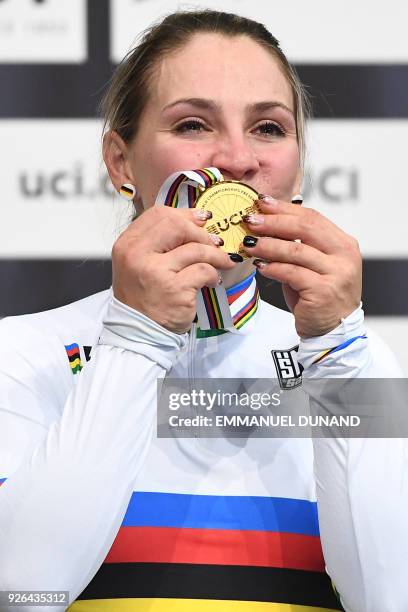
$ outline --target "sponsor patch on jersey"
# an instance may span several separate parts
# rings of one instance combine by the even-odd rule
[[[85,356],[85,360],[86,362],[90,361],[91,357],[92,346],[86,345],[82,345],[83,355],[81,356],[80,348],[78,343],[72,343],[68,345],[64,345],[67,355],[69,363],[71,370],[74,375],[81,371],[83,367],[83,356]]]
[[[280,350],[273,350],[271,351],[275,365],[280,386],[283,390],[288,390],[296,388],[302,384],[302,375],[303,367],[297,360],[297,352],[299,347],[298,345],[290,349]]]

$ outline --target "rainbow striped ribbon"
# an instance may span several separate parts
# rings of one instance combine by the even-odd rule
[[[184,171],[174,173],[167,178],[163,184],[157,196],[155,204],[183,208],[191,208],[195,206],[195,202],[200,192],[200,187],[204,189],[214,184],[223,180],[223,176],[217,168],[212,167],[210,168],[200,169],[192,171]]]
[[[204,287],[198,296],[197,303],[197,315],[200,330],[227,329],[240,329],[255,313],[258,307],[259,295],[254,274],[228,290],[221,286],[214,288]],[[211,167],[192,171],[183,171],[174,173],[165,180],[158,194],[155,204],[161,206],[167,206],[183,208],[194,207],[201,188],[206,188],[224,179],[221,173],[217,168]]]
[[[200,329],[220,329],[231,328],[240,329],[255,313],[258,307],[259,293],[254,272],[241,282],[226,290],[226,294],[229,308],[229,312],[232,320],[232,326],[226,326],[219,304],[216,292],[217,289],[205,287],[201,290],[202,300],[198,300],[197,311]],[[205,323],[205,328],[200,324],[203,320]]]

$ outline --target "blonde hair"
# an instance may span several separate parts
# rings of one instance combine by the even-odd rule
[[[108,89],[101,103],[101,112],[104,119],[103,132],[109,129],[115,130],[125,142],[130,142],[136,134],[142,113],[149,99],[153,73],[159,62],[165,55],[182,47],[196,33],[210,32],[232,37],[242,35],[246,35],[269,51],[279,62],[293,93],[297,138],[302,169],[305,156],[305,128],[306,120],[311,115],[309,99],[297,74],[280,48],[278,40],[260,23],[234,14],[210,10],[179,11],[171,14],[145,31],[139,44],[126,55],[115,71]]]

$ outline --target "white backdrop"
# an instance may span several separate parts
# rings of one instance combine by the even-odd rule
[[[21,63],[79,63],[85,61],[87,56],[86,23],[86,0],[53,0],[40,4],[30,0],[2,0],[0,8],[0,62]]]
[[[395,0],[367,2],[348,0],[335,4],[326,0],[315,0],[309,3],[302,0],[225,0],[221,3],[217,0],[182,2],[171,0],[111,0],[111,56],[113,61],[119,62],[139,33],[161,17],[177,9],[188,9],[192,7],[209,8],[238,14],[263,22],[279,41],[291,61],[298,63],[327,63],[338,62],[363,63],[408,62],[408,47],[406,39],[407,8],[403,0]]]
[[[71,117],[57,118],[21,116],[0,118],[0,141],[2,145],[0,219],[0,259],[72,259],[109,257],[113,241],[126,224],[130,208],[111,191],[100,157],[101,124],[98,118],[79,117],[76,110]],[[408,119],[333,119],[313,119],[309,128],[307,171],[305,183],[306,204],[315,207],[359,239],[364,257],[379,259],[400,258],[408,260],[408,244],[405,236],[408,225],[407,190],[405,180],[407,160]],[[400,0],[390,0],[386,3],[358,3],[348,0],[336,6],[324,0],[316,0],[312,4],[294,0],[288,2],[237,0],[224,0],[223,8],[263,21],[280,41],[292,61],[297,63],[326,65],[328,72],[335,63],[395,65],[408,62],[408,44],[406,40],[408,5]],[[87,4],[86,0],[46,0],[40,3],[29,0],[1,0],[0,5],[0,65],[53,65],[56,77],[62,64],[85,65],[89,58]],[[113,64],[120,60],[140,31],[161,15],[180,7],[204,6],[219,9],[219,2],[179,4],[162,0],[115,0],[110,3],[110,41],[107,52]],[[408,373],[408,319],[388,315],[372,318],[371,323],[392,345]],[[379,98],[386,96],[379,81],[377,93]],[[30,85],[35,92],[39,85],[34,80]]]

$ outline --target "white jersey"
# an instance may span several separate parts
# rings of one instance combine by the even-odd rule
[[[358,309],[328,335],[299,342],[292,315],[261,301],[256,315],[238,332],[198,337],[194,331],[178,336],[116,300],[109,290],[61,308],[37,314],[7,318],[0,322],[0,543],[0,590],[68,591],[71,612],[102,611],[205,611],[300,612],[342,609],[333,592],[327,572],[339,591],[344,609],[350,612],[406,612],[408,606],[407,441],[403,440],[276,438],[216,439],[156,437],[157,379],[167,376],[186,378],[298,378],[303,363],[303,377],[395,377],[400,372],[392,354],[382,341],[365,330],[362,309]],[[52,604],[47,610],[57,611],[64,608]],[[25,605],[24,612],[38,609]]]

